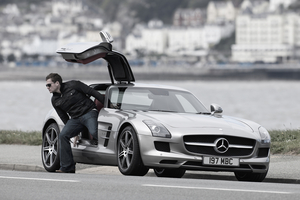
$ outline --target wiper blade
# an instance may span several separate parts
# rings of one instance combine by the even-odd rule
[[[162,110],[149,110],[147,111],[151,111],[164,112],[177,112],[175,111]]]
[[[212,113],[208,112],[197,112],[199,113],[195,113],[197,114],[210,115]]]

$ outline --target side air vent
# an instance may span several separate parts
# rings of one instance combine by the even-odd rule
[[[155,148],[156,150],[166,152],[170,152],[170,148],[169,143],[165,142],[160,142],[156,141],[154,142]]]

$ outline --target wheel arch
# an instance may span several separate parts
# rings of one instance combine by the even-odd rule
[[[140,131],[139,133],[137,126],[138,128],[139,124],[136,124],[130,121],[125,121],[124,123],[120,125],[119,129],[117,130],[117,134],[115,142],[115,149],[117,149],[118,140],[122,132],[127,126],[131,126],[134,130],[137,135],[137,139],[139,146],[141,145],[142,141],[141,142],[141,137],[139,137],[140,133]],[[144,164],[144,157],[142,153],[141,148],[139,148],[140,154],[141,154],[141,158]]]
[[[44,135],[46,130],[49,125],[53,123],[57,124],[58,127],[60,128],[60,127],[57,122],[53,119],[48,119],[46,123],[45,123],[43,128],[42,131],[42,135]]]
[[[128,126],[134,127],[133,128],[137,134],[138,134],[138,133],[135,127],[132,123],[126,122],[122,124],[118,130],[117,135],[117,139],[118,139],[123,130]]]

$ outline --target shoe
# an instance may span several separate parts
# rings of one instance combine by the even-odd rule
[[[78,146],[81,142],[81,138],[78,137],[80,136],[75,136],[73,144],[73,147],[78,147]]]
[[[56,170],[56,173],[75,173],[75,169],[67,171],[60,170]]]
[[[89,140],[85,139],[81,139],[77,141],[77,147],[79,145],[86,146],[90,146],[97,147],[98,145],[98,141],[96,140]]]
[[[91,140],[90,141],[90,145],[92,145],[97,146],[98,145],[98,141],[93,139]]]

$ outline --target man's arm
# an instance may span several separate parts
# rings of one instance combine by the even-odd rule
[[[74,89],[81,91],[81,92],[89,95],[94,97],[100,102],[104,105],[104,100],[105,100],[104,96],[94,89],[83,83],[79,81],[76,81],[76,86],[75,86],[76,88]]]
[[[69,117],[67,113],[60,108],[58,107],[54,107],[54,108],[56,111],[59,117],[60,117],[64,124],[66,124],[69,119]]]

